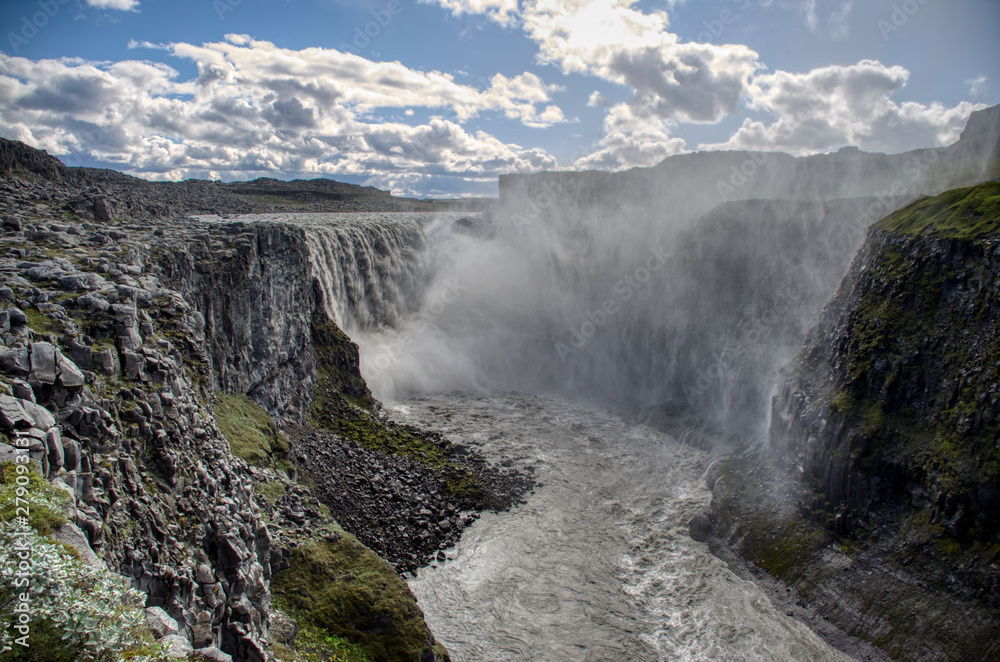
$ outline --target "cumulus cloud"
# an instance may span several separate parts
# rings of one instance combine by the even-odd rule
[[[518,0],[420,0],[421,2],[438,4],[455,15],[470,14],[484,14],[503,25],[511,23],[517,13],[518,5]]]
[[[920,146],[947,145],[957,139],[971,112],[983,107],[964,102],[950,108],[940,104],[896,103],[891,97],[906,85],[910,72],[899,66],[888,67],[877,61],[867,60],[851,66],[829,66],[798,74],[781,71],[756,76],[748,90],[748,104],[750,108],[769,112],[777,117],[769,124],[749,119],[724,143],[701,145],[701,149],[737,149],[778,150],[796,154],[807,154],[853,144],[869,151],[900,152]]]
[[[598,142],[596,151],[577,160],[574,164],[574,169],[620,170],[631,167],[655,165],[665,158],[685,151],[685,140],[671,136],[669,124],[662,118],[656,115],[640,115],[632,105],[621,103],[613,106],[604,121],[604,137]]]
[[[678,122],[713,123],[734,112],[751,76],[761,67],[758,54],[744,45],[682,43],[677,35],[669,32],[669,17],[665,11],[642,12],[633,0],[526,0],[521,7],[521,21],[526,34],[539,45],[538,61],[557,66],[565,73],[588,74],[632,89],[633,97],[627,104],[611,108],[604,124],[605,134],[592,155],[576,161],[578,167],[605,167],[614,169],[645,165],[683,149],[683,141],[669,135],[669,125]],[[589,105],[608,106],[602,95],[591,95]]]
[[[416,177],[494,178],[500,173],[556,168],[556,160],[544,151],[509,145],[485,133],[468,131],[462,124],[481,113],[496,112],[529,126],[542,127],[565,121],[562,111],[551,102],[551,95],[561,89],[528,72],[511,78],[495,75],[486,91],[458,84],[448,74],[412,70],[396,62],[373,62],[353,54],[319,48],[290,50],[235,34],[222,43],[169,45],[171,54],[195,62],[198,77],[182,81],[176,70],[166,64],[132,60],[108,64],[75,60],[30,60],[0,54],[0,132],[59,154],[82,153],[124,169],[155,178],[186,178],[221,173],[233,178],[271,173],[368,176],[374,181],[403,181],[393,175],[405,171]],[[382,120],[380,110],[422,108],[441,113],[421,126]]]
[[[904,88],[910,72],[901,67],[887,67],[876,61],[863,61],[851,66],[829,66],[802,73],[766,72],[757,53],[743,45],[686,43],[669,31],[669,15],[664,11],[642,11],[635,0],[522,0],[518,10],[519,25],[538,46],[537,60],[560,67],[563,72],[591,75],[632,89],[631,101],[610,107],[604,123],[604,136],[595,146],[595,153],[577,161],[577,166],[618,169],[632,165],[649,165],[652,158],[684,150],[684,142],[670,134],[679,123],[714,123],[745,108],[774,116],[770,123],[749,119],[725,142],[700,146],[707,149],[777,149],[801,155],[853,144],[869,150],[895,152],[922,146],[946,144],[956,139],[971,112],[980,107],[965,102],[952,107],[895,102],[892,97]],[[811,30],[845,38],[855,0],[776,0],[784,9],[801,12]],[[595,91],[587,102],[589,106],[609,107],[603,95]],[[967,81],[973,93],[985,86],[985,79]],[[475,2],[465,2],[465,11],[474,11]],[[438,0],[457,4],[463,0]]]
[[[135,11],[139,6],[139,0],[86,0],[87,5],[95,8],[119,10],[126,11]]]

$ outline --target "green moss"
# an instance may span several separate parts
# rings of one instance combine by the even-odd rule
[[[41,535],[45,536],[51,534],[54,529],[67,522],[62,510],[68,502],[68,495],[63,491],[54,487],[39,474],[28,467],[31,465],[22,465],[11,462],[4,462],[0,467],[0,519],[9,523],[19,517],[26,517],[29,525]]]
[[[719,519],[718,530],[730,532],[730,537],[736,540],[735,546],[741,555],[779,580],[789,583],[799,580],[804,570],[811,565],[819,551],[831,543],[833,536],[822,527],[794,512],[784,512],[778,504],[772,503],[756,481],[748,476],[743,465],[738,460],[728,460],[722,463],[714,492],[713,511]]]
[[[357,346],[331,321],[315,322],[312,328],[313,343],[317,356],[317,378],[309,421],[314,427],[328,430],[371,451],[406,457],[441,472],[445,494],[461,507],[476,508],[493,507],[485,502],[488,492],[485,480],[458,461],[454,445],[439,437],[408,426],[399,425],[379,418],[374,413],[377,404],[359,372]]]
[[[892,233],[909,235],[924,234],[933,234],[937,236],[968,239],[1000,234],[1000,182],[988,182],[978,186],[950,191],[933,198],[924,198],[916,201],[881,220],[873,227]]]
[[[270,583],[275,604],[299,622],[302,633],[297,641],[297,651],[303,659],[346,660],[353,662],[416,662],[433,646],[430,633],[407,585],[386,562],[362,545],[351,534],[339,533],[339,540],[310,540],[294,551],[288,568],[276,574]]]
[[[27,324],[32,330],[39,334],[48,334],[52,332],[54,327],[54,320],[34,309],[29,309],[24,311],[27,319]]]
[[[285,484],[279,481],[272,481],[264,483],[256,483],[254,486],[254,492],[264,497],[267,501],[273,505],[287,492]]]
[[[372,411],[377,404],[360,373],[358,348],[336,324],[328,319],[321,319],[314,322],[311,329],[314,349],[317,357],[317,391],[329,398],[335,396],[352,406]]]
[[[229,442],[233,454],[257,466],[271,466],[288,451],[288,445],[265,410],[254,403],[245,395],[217,394],[213,401],[214,414],[220,430]]]

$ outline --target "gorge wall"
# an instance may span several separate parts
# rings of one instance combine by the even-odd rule
[[[17,466],[32,466],[45,481],[34,482],[40,515],[27,522],[40,547],[55,538],[98,572],[123,575],[141,594],[148,624],[175,658],[196,649],[209,659],[298,660],[298,652],[329,656],[332,645],[343,659],[444,660],[448,655],[434,640],[398,572],[339,526],[350,523],[365,542],[393,559],[400,571],[418,567],[454,541],[469,518],[457,508],[476,508],[491,494],[491,507],[504,507],[527,488],[509,472],[496,470],[443,439],[395,427],[381,418],[358,370],[357,347],[328,319],[323,287],[315,277],[306,230],[282,223],[202,223],[177,219],[102,222],[82,219],[65,207],[81,193],[77,182],[57,168],[30,168],[22,163],[1,179],[6,205],[0,242],[0,329],[5,347],[0,352],[4,479],[14,486]],[[370,269],[345,276],[361,297],[389,283],[379,264],[391,255],[376,239],[351,260],[371,262]],[[33,623],[35,649],[7,651],[26,660],[46,646],[73,655],[89,649],[79,637],[63,641],[50,620]],[[302,427],[333,411],[352,424],[333,435]],[[413,455],[433,450],[437,465],[392,459],[402,438]],[[132,630],[122,635],[133,655],[150,654],[148,634]],[[386,478],[407,482],[401,503],[377,485]],[[4,500],[4,527],[24,524],[11,518]],[[509,493],[500,497],[495,487],[506,476]],[[401,537],[386,537],[381,526],[391,524]],[[52,163],[38,152],[27,163]],[[272,419],[289,429],[293,440],[276,428]],[[388,455],[364,448],[378,443]],[[354,482],[341,483],[348,470]]]

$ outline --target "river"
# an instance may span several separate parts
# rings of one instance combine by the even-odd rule
[[[807,627],[774,607],[762,588],[737,576],[704,545],[688,537],[687,522],[710,504],[711,496],[702,479],[711,457],[651,428],[553,399],[514,394],[491,396],[448,394],[413,397],[386,406],[395,420],[444,431],[451,440],[475,446],[491,459],[511,458],[517,467],[533,466],[540,484],[524,503],[508,512],[486,513],[467,530],[447,561],[421,571],[409,582],[432,630],[457,662],[499,662],[509,660],[608,662],[668,660],[791,660],[814,661],[851,659],[826,644]]]

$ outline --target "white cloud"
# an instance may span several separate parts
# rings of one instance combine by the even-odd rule
[[[431,4],[438,4],[450,11],[455,15],[470,14],[484,14],[503,25],[509,24],[516,15],[518,7],[518,0],[420,0],[420,2]]]
[[[670,136],[668,122],[655,115],[638,116],[634,108],[627,104],[621,103],[613,106],[604,121],[604,137],[598,142],[597,149],[592,153],[577,160],[574,164],[575,169],[583,170],[587,169],[620,170],[632,167],[652,166],[669,156],[685,152],[685,140]]]
[[[593,91],[589,97],[587,105],[591,107],[602,107],[607,108],[611,106],[605,96],[600,91]]]
[[[95,8],[119,10],[126,11],[135,11],[139,6],[139,0],[86,0],[87,5]]]
[[[132,60],[114,63],[99,63],[76,60],[30,60],[0,54],[0,132],[61,155],[80,151],[121,168],[153,178],[187,178],[223,172],[229,178],[255,177],[265,172],[324,175],[357,174],[382,182],[400,181],[399,172],[418,178],[491,179],[502,173],[557,167],[555,159],[542,150],[509,145],[485,133],[465,129],[462,124],[480,113],[497,112],[529,126],[542,127],[567,120],[550,96],[561,89],[528,72],[515,77],[495,76],[485,91],[456,83],[449,74],[411,70],[397,62],[373,62],[355,55],[319,48],[289,50],[242,36],[231,36],[224,42],[199,45],[171,44],[171,53],[196,63],[198,78],[182,81],[176,71],[165,64]],[[379,119],[381,109],[429,108],[443,114],[417,126]]]
[[[848,145],[855,145],[870,151],[899,152],[917,147],[948,144],[957,139],[969,115],[981,106],[963,102],[951,108],[936,104],[926,105],[910,102],[899,104],[890,98],[905,87],[910,72],[900,66],[888,67],[877,61],[866,60],[852,66],[829,66],[798,74],[781,71],[756,76],[748,90],[748,104],[751,108],[772,113],[778,117],[769,125],[748,119],[732,137],[724,143],[701,145],[701,149],[753,149],[786,151],[793,154],[808,154]]]
[[[979,75],[981,76],[966,80],[965,83],[968,87],[970,95],[975,97],[980,96],[982,92],[986,89],[988,82],[988,78],[984,75]]]

